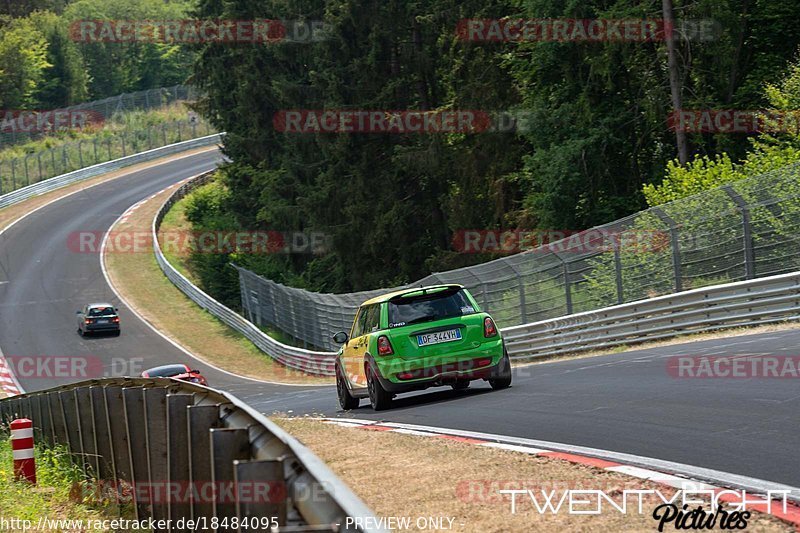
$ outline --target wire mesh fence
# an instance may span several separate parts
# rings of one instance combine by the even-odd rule
[[[800,267],[800,164],[796,164],[667,204],[520,253],[478,265],[433,274],[406,287],[457,282],[467,287],[486,311],[491,312],[500,327],[508,327],[711,285],[798,271]],[[345,294],[323,294],[284,286],[235,265],[239,274],[242,308],[250,320],[260,325],[271,325],[316,348],[336,350],[331,337],[336,331],[348,331],[359,303],[388,289]]]
[[[72,171],[163,146],[208,135],[215,133],[206,121],[188,119],[152,125],[144,129],[118,132],[107,136],[70,142],[50,149],[30,153],[23,156],[0,161],[0,195]]]
[[[120,95],[67,107],[61,109],[48,111],[50,115],[61,112],[67,114],[79,111],[87,112],[92,116],[97,116],[106,121],[110,120],[115,114],[133,111],[145,111],[164,108],[180,101],[193,101],[197,99],[198,93],[194,87],[182,85],[177,85],[172,87],[158,88],[130,93],[124,93]],[[47,130],[40,128],[32,128],[24,129],[17,127],[5,127],[0,130],[0,149],[40,138],[48,134]]]

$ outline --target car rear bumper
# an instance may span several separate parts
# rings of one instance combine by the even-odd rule
[[[450,384],[459,381],[499,378],[502,371],[500,363],[503,358],[504,351],[502,339],[496,341],[482,344],[479,348],[466,352],[460,352],[456,355],[407,361],[397,360],[378,363],[373,361],[379,381],[385,390],[394,393],[406,392]]]
[[[120,328],[119,324],[113,323],[107,324],[88,324],[84,326],[84,331],[89,332],[116,331],[118,331]]]

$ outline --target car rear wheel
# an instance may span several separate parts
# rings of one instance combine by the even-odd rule
[[[121,330],[117,330],[113,332],[113,336],[117,337],[120,336],[121,332]]]
[[[374,410],[377,411],[388,409],[391,405],[392,395],[383,388],[373,370],[368,367],[367,372],[368,391],[371,405]]]
[[[460,380],[450,384],[454,391],[455,390],[463,390],[467,389],[470,385],[470,382],[466,380]]]
[[[80,328],[78,328],[77,331],[79,335],[79,336],[83,337],[85,335],[83,330]]]
[[[342,409],[347,410],[357,409],[361,401],[357,398],[354,398],[350,393],[343,377],[337,365],[336,372],[337,395],[339,403]]]
[[[504,354],[499,364],[499,376],[488,380],[493,390],[499,390],[507,388],[511,385],[512,379],[512,374],[510,360],[507,352],[504,347]]]

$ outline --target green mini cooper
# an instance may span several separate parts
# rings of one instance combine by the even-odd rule
[[[388,409],[395,394],[439,386],[449,385],[457,390],[467,388],[472,380],[482,379],[488,381],[493,389],[503,389],[511,384],[512,377],[510,361],[501,336],[491,316],[481,311],[473,297],[462,285],[445,285],[407,289],[383,295],[364,302],[358,309],[350,333],[339,332],[332,338],[342,346],[337,354],[336,369],[337,393],[341,408],[350,410],[358,407],[361,398],[369,397],[373,410]]]

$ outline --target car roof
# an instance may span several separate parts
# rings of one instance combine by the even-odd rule
[[[384,302],[401,295],[411,293],[435,289],[458,288],[463,288],[463,285],[457,284],[444,284],[440,285],[436,285],[421,287],[411,287],[396,291],[391,292],[374,297],[362,303],[361,306],[375,304]]]
[[[180,367],[186,372],[188,372],[189,366],[183,363],[171,363],[173,364],[168,364],[150,368],[143,372],[150,374],[149,373],[163,370],[172,369],[176,367]]]
[[[90,308],[107,307],[113,308],[116,307],[112,304],[108,303],[91,303],[86,307]]]

